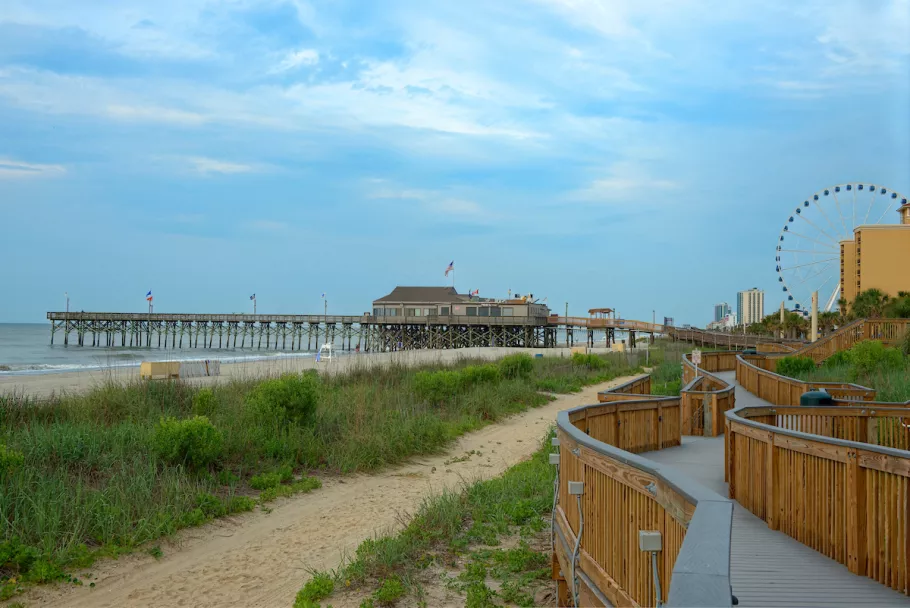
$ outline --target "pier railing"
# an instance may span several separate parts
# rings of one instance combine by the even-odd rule
[[[770,528],[780,531],[846,566],[853,573],[867,576],[900,592],[910,593],[910,456],[907,450],[909,419],[902,408],[835,407],[818,408],[780,407],[743,407],[727,413],[725,442],[727,478],[730,496],[755,515],[765,520]]]
[[[732,503],[675,471],[633,454],[680,444],[680,397],[649,396],[638,392],[650,390],[650,377],[644,376],[598,395],[602,403],[561,412],[557,419],[557,435],[560,444],[557,504],[554,513],[554,576],[559,582],[558,605],[603,606],[656,606],[659,602],[677,606],[731,606],[730,549],[732,522]],[[640,549],[639,532],[660,532],[661,548],[654,556]]]

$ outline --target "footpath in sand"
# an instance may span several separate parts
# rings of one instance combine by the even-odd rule
[[[328,479],[320,490],[276,503],[271,514],[260,512],[224,520],[180,534],[174,541],[161,543],[165,555],[158,561],[144,554],[123,557],[118,560],[98,562],[83,586],[61,585],[34,589],[24,598],[28,605],[63,607],[208,607],[237,606],[271,608],[291,606],[297,591],[308,578],[310,569],[331,569],[337,567],[345,554],[350,555],[364,539],[402,526],[416,510],[424,498],[469,481],[497,476],[537,450],[547,428],[555,422],[556,414],[563,409],[596,402],[596,392],[627,380],[621,377],[609,383],[592,386],[577,394],[561,396],[554,401],[464,436],[444,454],[417,459],[406,465],[377,474]],[[462,462],[445,463],[474,450],[482,452]]]

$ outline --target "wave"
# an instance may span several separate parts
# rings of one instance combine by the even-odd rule
[[[93,363],[30,364],[16,364],[0,365],[0,375],[28,375],[116,369],[140,367],[142,360],[137,358],[129,362]],[[212,360],[217,360],[224,364],[233,364],[269,360],[308,358],[314,357],[315,353],[311,352],[302,352],[298,353],[278,353],[266,355],[251,355],[227,357],[179,357],[156,359],[144,359],[148,361],[181,361],[186,362]],[[341,355],[340,351],[335,356]]]

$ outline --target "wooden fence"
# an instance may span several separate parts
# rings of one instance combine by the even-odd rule
[[[823,361],[837,352],[848,350],[857,343],[866,340],[877,340],[892,346],[901,341],[910,328],[910,319],[860,319],[842,327],[833,333],[793,352],[777,354],[773,357],[793,356],[802,357],[810,357],[818,363]],[[775,370],[771,367],[765,369]]]
[[[811,382],[789,378],[761,368],[761,357],[745,355],[736,358],[736,381],[751,393],[775,405],[798,405],[802,394],[813,389],[825,389],[837,400],[853,402],[874,401],[876,393],[873,389],[850,383],[824,382]]]
[[[906,594],[910,591],[910,451],[877,445],[870,442],[907,446],[908,437],[903,408],[879,409],[834,406],[823,408],[788,408],[746,407],[727,412],[725,438],[726,474],[730,496],[769,525],[848,567],[851,572],[867,576]]]
[[[646,375],[598,395],[601,403],[558,413],[557,423],[559,444],[557,504],[554,513],[554,553],[553,576],[558,582],[558,606],[574,605],[573,590],[580,606],[654,606],[659,602],[650,553],[639,550],[639,531],[656,531],[661,533],[662,547],[656,558],[661,602],[674,605],[731,606],[729,571],[730,539],[732,527],[732,503],[675,472],[633,454],[680,444],[680,397],[647,396],[651,379]],[[581,493],[570,493],[569,482],[581,482]]]
[[[702,352],[702,362],[698,369],[698,378],[694,364],[691,361],[691,352],[683,357],[683,380],[684,386],[681,391],[682,435],[716,436],[723,432],[725,412],[735,407],[735,386],[729,384],[709,372],[731,371],[735,368],[736,352],[724,351]]]

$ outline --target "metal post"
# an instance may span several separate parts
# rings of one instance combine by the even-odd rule
[[[812,295],[811,325],[811,332],[810,341],[813,342],[817,341],[818,337],[818,291],[814,291]]]

